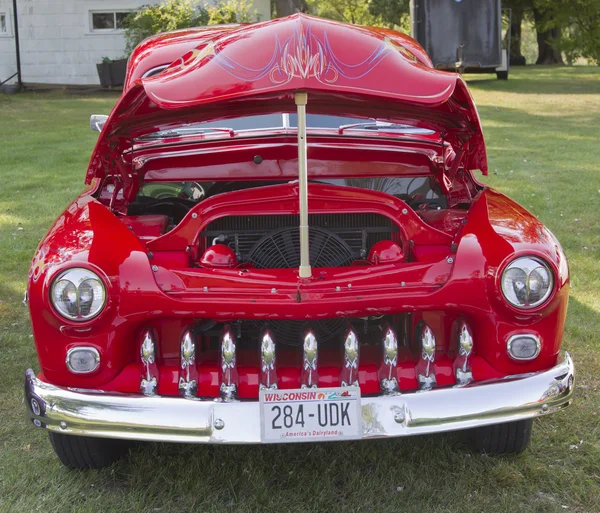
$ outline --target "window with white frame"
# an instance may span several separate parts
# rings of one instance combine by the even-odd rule
[[[8,18],[6,14],[7,13],[0,13],[0,34],[8,34]]]
[[[90,28],[92,32],[120,31],[126,28],[126,19],[133,11],[120,10],[116,11],[90,11]]]

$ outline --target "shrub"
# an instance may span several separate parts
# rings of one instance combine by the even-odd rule
[[[251,10],[252,3],[247,0],[228,0],[219,2],[215,5],[211,5],[207,6],[208,14],[209,18],[208,25],[238,23],[246,23],[259,21],[256,10]]]
[[[125,31],[126,43],[126,50],[128,54],[144,39],[155,34],[174,30],[199,26],[257,21],[257,14],[255,10],[251,10],[251,2],[247,0],[222,0],[213,5],[206,5],[198,0],[165,0],[159,4],[142,6],[138,12],[132,14],[127,18]]]
[[[193,0],[167,0],[159,4],[142,6],[138,12],[132,14],[127,18],[125,33],[127,54],[131,52],[142,40],[157,33],[196,26],[207,25],[209,19],[208,12],[204,6]]]

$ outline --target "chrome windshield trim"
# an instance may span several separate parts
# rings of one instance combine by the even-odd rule
[[[150,441],[237,444],[261,443],[260,406],[258,401],[228,402],[135,394],[102,393],[59,387],[43,382],[29,369],[25,376],[25,401],[28,413],[34,425],[67,434]],[[570,404],[574,387],[574,366],[568,352],[563,361],[552,369],[517,379],[470,384],[460,387],[442,388],[398,395],[361,398],[363,439],[415,435],[457,430],[530,418],[558,411]]]
[[[283,131],[287,133],[297,133],[298,127],[298,117],[295,124],[291,123],[290,113],[273,113],[273,118],[277,118],[281,121],[270,126],[256,126],[241,128],[234,127],[241,118],[228,118],[221,120],[223,125],[228,125],[228,119],[234,122],[232,128],[212,126],[204,126],[217,122],[209,119],[195,123],[189,123],[178,127],[150,132],[134,138],[135,142],[145,142],[155,140],[159,141],[171,138],[182,138],[206,135],[214,135],[219,132],[230,132],[230,136],[236,136],[250,132],[260,132]],[[333,135],[344,135],[345,131],[387,134],[395,134],[391,138],[396,140],[404,136],[434,135],[437,131],[426,128],[389,122],[367,118],[363,122],[336,126],[321,126],[318,121],[310,125],[310,114],[307,114],[306,127],[307,132],[323,132]],[[264,116],[258,113],[256,117]],[[298,116],[297,111],[294,115]]]

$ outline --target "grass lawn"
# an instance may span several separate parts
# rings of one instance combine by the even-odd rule
[[[86,167],[96,136],[87,126],[90,113],[107,113],[117,97],[109,95],[77,96],[24,94],[0,98],[0,512],[98,511],[308,511],[427,512],[600,511],[600,344],[600,144],[600,67],[515,69],[507,82],[485,76],[469,77],[488,141],[490,176],[483,180],[511,196],[540,217],[561,241],[571,262],[572,290],[564,347],[573,354],[578,374],[575,403],[568,411],[536,421],[530,449],[518,457],[489,457],[469,452],[458,434],[355,443],[254,447],[189,446],[169,444],[143,444],[132,452],[131,458],[103,471],[75,472],[64,469],[53,454],[45,431],[34,429],[25,419],[22,395],[24,369],[37,364],[27,310],[21,303],[30,260],[39,241],[56,217],[82,187]]]

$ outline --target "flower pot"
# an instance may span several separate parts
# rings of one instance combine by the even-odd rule
[[[103,62],[96,65],[101,86],[105,88],[109,88],[123,85],[124,84],[127,67],[127,59],[120,59],[118,60]]]

